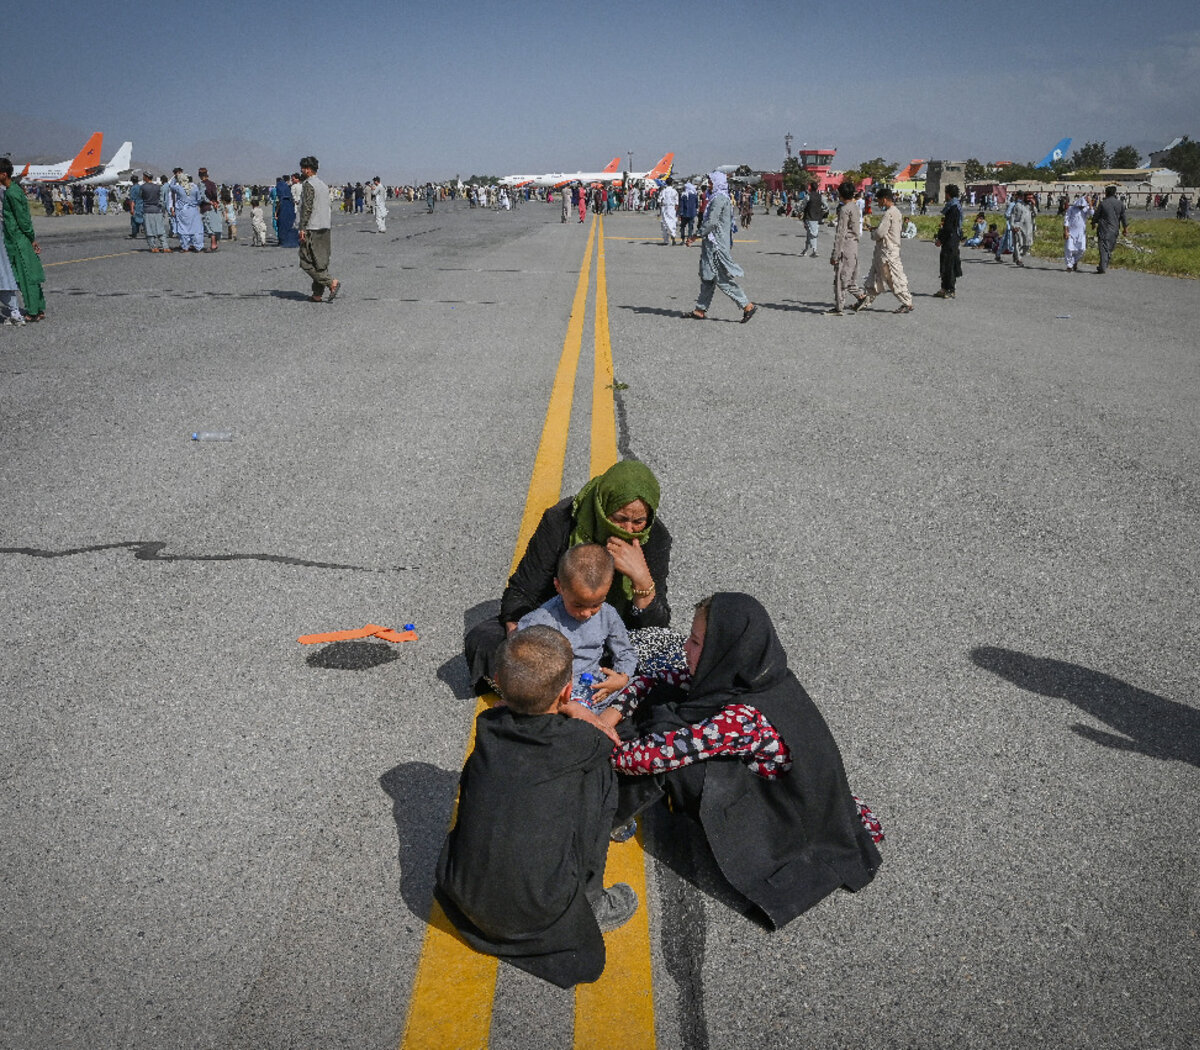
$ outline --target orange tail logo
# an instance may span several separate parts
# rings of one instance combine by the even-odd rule
[[[674,153],[665,154],[648,174],[647,178],[664,178],[672,173]]]
[[[103,133],[98,132],[93,134],[80,152],[71,163],[66,174],[68,179],[82,178],[104,167],[101,158],[103,139]]]

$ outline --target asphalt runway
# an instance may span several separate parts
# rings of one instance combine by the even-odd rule
[[[333,271],[345,284],[335,304],[310,304],[294,250],[230,245],[215,254],[150,257],[121,216],[38,219],[48,277],[46,323],[0,331],[3,609],[3,852],[0,862],[0,1047],[394,1048],[435,1042],[406,1026],[430,913],[433,866],[448,823],[474,708],[460,652],[463,625],[495,609],[514,550],[591,225],[559,224],[557,205],[499,213],[452,205],[394,207],[384,236],[369,217],[335,216]],[[956,301],[937,301],[937,248],[904,242],[916,313],[894,317],[889,296],[861,315],[831,318],[827,230],[819,259],[800,259],[800,223],[758,215],[733,248],[760,313],[746,326],[719,293],[708,322],[681,320],[696,294],[696,249],[659,246],[653,216],[614,214],[602,228],[619,447],[655,469],[675,544],[670,585],[677,626],[686,627],[692,602],[717,589],[748,590],[770,609],[794,667],[838,737],[853,789],[873,806],[888,832],[880,875],[857,895],[838,893],[775,934],[740,912],[685,824],[655,812],[644,840],[649,975],[606,997],[621,1048],[1181,1048],[1197,1046],[1198,692],[1197,554],[1200,299],[1196,283],[1127,272],[1071,275],[1041,259],[1022,271],[968,251]],[[449,1019],[480,1016],[496,1050],[599,1045],[596,1029],[575,1022],[576,998],[502,964],[491,1002],[463,1001],[457,972],[438,973]],[[589,477],[593,339],[599,260],[594,255],[560,491],[572,494]],[[338,669],[338,652],[296,644],[308,632],[412,622],[419,641],[355,643],[362,670]],[[630,1004],[650,996],[653,1024],[627,1024]],[[190,442],[195,430],[233,431],[230,442]]]

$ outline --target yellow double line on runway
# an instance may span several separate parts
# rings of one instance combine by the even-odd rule
[[[510,570],[514,571],[544,510],[560,499],[575,379],[581,353],[593,247],[598,245],[594,327],[594,364],[590,440],[590,476],[604,472],[617,458],[612,356],[608,319],[603,219],[594,217],[589,233],[563,347],[556,372]],[[655,1032],[644,857],[639,837],[609,849],[605,883],[629,882],[642,904],[629,924],[606,937],[607,965],[599,982],[577,986],[574,1021],[575,1050],[654,1050]],[[415,980],[400,1050],[486,1050],[499,961],[474,951],[462,942],[435,901]],[[488,706],[486,697],[477,705],[476,716]],[[474,747],[473,722],[466,754]]]

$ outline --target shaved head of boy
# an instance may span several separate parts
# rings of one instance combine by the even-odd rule
[[[560,557],[554,582],[558,593],[568,614],[577,620],[584,621],[595,615],[606,600],[614,576],[615,566],[612,556],[604,546],[596,543],[584,543],[570,548]]]
[[[534,625],[511,634],[501,648],[498,657],[496,684],[507,706],[516,713],[529,715],[550,713],[556,709],[560,700],[569,700],[572,677],[573,653],[570,643],[559,631],[545,625]]]

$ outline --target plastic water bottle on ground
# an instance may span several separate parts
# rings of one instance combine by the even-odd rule
[[[200,431],[191,433],[191,441],[231,441],[233,436],[232,432],[204,431]]]

